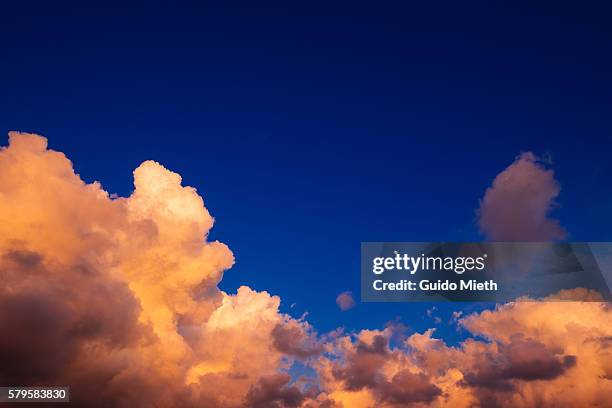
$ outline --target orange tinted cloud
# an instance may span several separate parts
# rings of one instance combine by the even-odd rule
[[[524,299],[520,302],[500,305],[494,310],[464,316],[460,313],[453,313],[453,321],[469,332],[470,337],[456,346],[449,346],[443,340],[434,338],[435,328],[414,335],[392,348],[393,327],[380,331],[364,330],[355,335],[339,336],[328,345],[328,353],[319,358],[317,368],[322,382],[334,400],[350,407],[390,407],[408,406],[433,407],[604,407],[612,397],[612,383],[610,373],[612,361],[612,308],[609,303],[601,302],[600,294],[581,288],[562,291],[541,302]],[[495,178],[492,186],[487,191],[478,211],[480,228],[490,239],[525,241],[559,239],[567,234],[556,220],[547,217],[560,190],[551,170],[546,170],[531,153],[525,153]]]
[[[434,338],[435,329],[413,334],[402,343],[391,346],[392,329],[377,331],[365,330],[355,335],[341,336],[332,342],[326,355],[318,359],[318,371],[325,388],[336,401],[352,407],[397,407],[401,406],[454,407],[591,407],[606,406],[612,393],[611,369],[612,363],[612,309],[608,303],[584,302],[521,302],[499,305],[496,309],[470,315],[460,320],[460,325],[473,336],[455,346],[449,346],[443,340]]]
[[[112,199],[99,183],[86,184],[75,173],[69,160],[61,153],[47,149],[47,140],[40,136],[12,132],[9,147],[0,150],[0,268],[3,284],[0,288],[0,384],[71,384],[74,403],[89,406],[242,406],[278,382],[267,380],[288,367],[294,358],[308,358],[321,350],[307,325],[278,312],[280,298],[242,286],[234,296],[220,291],[216,285],[234,261],[232,253],[225,244],[205,240],[214,221],[195,189],[181,185],[181,177],[153,161],[144,162],[134,172],[134,192],[130,197]],[[286,340],[287,333],[302,341],[294,344]]]
[[[417,407],[575,407],[606,406],[612,394],[612,309],[608,303],[580,302],[522,302],[499,305],[495,310],[464,316],[457,314],[455,321],[472,336],[454,347],[435,337],[435,328],[403,338],[397,335],[401,325],[349,334],[338,331],[319,336],[306,321],[279,313],[280,298],[242,286],[234,295],[217,289],[223,274],[234,262],[231,250],[223,243],[206,240],[214,221],[196,190],[182,185],[181,177],[153,161],[144,162],[134,172],[135,191],[127,198],[111,198],[99,183],[83,183],[64,154],[47,149],[47,140],[37,135],[11,133],[9,147],[0,150],[0,334],[0,384],[70,385],[73,406],[166,407],[298,407],[302,408]],[[487,211],[500,211],[499,217],[486,213],[486,233],[504,235],[507,220],[521,220],[498,202],[498,192],[522,194],[522,182],[536,180],[526,191],[545,190],[532,207],[540,210],[538,229],[510,229],[509,235],[558,237],[561,229],[545,215],[558,191],[551,173],[546,173],[533,158],[523,156],[498,177],[482,202]],[[316,370],[317,378],[291,378],[286,372],[296,359]],[[573,294],[561,293],[556,299],[577,298]],[[578,299],[596,296],[581,290]]]

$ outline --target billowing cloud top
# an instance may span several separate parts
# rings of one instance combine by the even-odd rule
[[[3,285],[0,289],[0,362],[0,384],[72,384],[74,401],[83,405],[168,406],[240,406],[250,390],[288,364],[284,354],[308,357],[298,346],[285,350],[275,347],[279,331],[290,330],[296,340],[308,337],[306,325],[278,313],[280,298],[242,286],[234,296],[223,293],[216,287],[224,272],[234,261],[231,251],[222,243],[205,241],[214,221],[194,188],[181,186],[181,177],[153,161],[144,162],[134,172],[135,192],[128,198],[111,199],[98,183],[86,184],[75,174],[70,162],[63,154],[47,149],[47,139],[36,135],[11,132],[9,147],[0,151],[0,263]]]

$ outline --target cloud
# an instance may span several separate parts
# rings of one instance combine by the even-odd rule
[[[524,339],[521,334],[515,334],[509,343],[499,343],[497,353],[489,353],[485,355],[481,362],[465,373],[465,381],[471,386],[477,386],[501,390],[513,390],[513,385],[509,380],[517,379],[526,381],[543,380],[551,380],[564,374],[566,370],[576,365],[576,356],[570,355],[560,356],[540,342],[532,339]]]
[[[534,154],[527,152],[522,154],[493,180],[492,186],[487,189],[477,212],[480,231],[490,239],[496,241],[540,241],[555,240],[565,238],[567,234],[557,220],[548,217],[555,204],[555,200],[561,190],[559,184],[554,178],[553,170],[547,170]]]
[[[356,303],[352,295],[352,292],[348,291],[346,291],[339,294],[336,299],[336,302],[339,307],[342,311],[346,311],[355,307]]]
[[[318,355],[323,351],[323,345],[316,340],[309,325],[306,323],[296,321],[291,319],[286,322],[280,323],[275,326],[271,333],[274,346],[282,353],[302,359]]]
[[[302,404],[304,397],[300,391],[296,386],[289,386],[288,384],[291,378],[288,374],[274,374],[260,379],[249,391],[247,395],[246,407],[255,408],[293,408],[298,407]]]
[[[593,299],[594,294],[584,290],[565,291],[544,302],[516,302],[473,314],[453,313],[453,320],[468,334],[466,340],[452,346],[437,338],[433,328],[406,337],[401,324],[395,322],[383,329],[346,333],[341,330],[319,335],[305,320],[279,313],[280,297],[243,286],[232,295],[217,288],[225,271],[234,264],[233,254],[225,244],[207,239],[214,222],[197,190],[183,186],[181,176],[150,160],[134,170],[134,192],[128,197],[111,197],[99,183],[83,183],[64,154],[50,150],[44,137],[12,132],[9,146],[0,150],[0,356],[0,383],[27,385],[70,385],[73,405],[93,407],[208,407],[217,408],[276,407],[280,408],[463,407],[573,407],[606,406],[612,393],[612,308],[609,303],[550,301],[557,299]],[[554,223],[545,216],[558,190],[551,173],[525,154],[496,179],[481,205],[481,226],[489,236],[556,238]],[[522,209],[515,214],[499,202],[512,191],[524,198],[521,203],[540,210],[539,226],[506,229],[508,221],[524,222]],[[287,374],[296,360],[314,373],[298,377]],[[338,306],[355,304],[349,291],[338,296]]]
[[[242,286],[236,294],[225,293],[216,286],[235,259],[226,244],[206,239],[214,221],[196,190],[182,185],[181,177],[153,161],[143,162],[134,172],[134,192],[127,198],[113,198],[96,182],[86,185],[75,172],[70,161],[61,153],[47,149],[46,138],[11,131],[8,146],[0,151],[0,272],[3,284],[0,288],[0,383],[27,385],[72,385],[71,397],[76,406],[192,406],[237,407],[263,393],[274,377],[288,368],[294,358],[303,358],[318,353],[321,346],[310,342],[311,330],[306,325],[278,312],[280,298]],[[300,335],[301,342],[290,344],[287,335]],[[286,402],[292,399],[282,390],[279,399]]]
[[[498,347],[494,355],[502,356],[500,366],[495,370],[499,379],[509,379],[515,390],[504,404],[498,400],[499,406],[507,406],[513,403],[518,406],[592,406],[605,405],[603,396],[612,393],[612,384],[603,380],[602,374],[612,362],[590,339],[606,337],[610,330],[609,324],[603,323],[612,319],[609,304],[589,302],[518,302],[500,306],[495,310],[469,316],[462,320],[462,325],[473,333],[490,339]],[[490,399],[500,400],[504,396],[480,390]]]
[[[612,391],[612,384],[609,380],[612,369],[612,342],[610,342],[612,309],[608,303],[584,302],[513,302],[494,309],[459,317],[459,323],[471,336],[457,345],[449,346],[442,340],[434,337],[435,329],[413,334],[401,344],[392,347],[389,341],[392,335],[390,331],[363,330],[355,335],[344,335],[334,339],[328,353],[319,358],[317,368],[323,387],[335,401],[353,407],[397,407],[401,406],[454,407],[488,406],[501,407],[576,407],[605,406]]]
[[[390,352],[388,349],[388,338],[382,334],[375,334],[370,341],[359,339],[354,348],[344,356],[345,362],[334,366],[332,373],[335,379],[342,381],[347,390],[359,390],[365,387],[374,388],[381,380],[380,369],[385,363],[389,357]]]
[[[423,374],[415,374],[407,369],[400,371],[394,375],[390,381],[381,383],[381,395],[380,400],[384,403],[389,403],[393,405],[397,404],[403,406],[407,404],[422,402],[428,403],[432,401],[441,394],[441,389],[430,382],[429,378]]]
[[[319,360],[319,374],[323,383],[330,389],[332,398],[336,401],[352,407],[389,406],[405,406],[412,403],[429,404],[441,394],[441,389],[430,381],[428,376],[411,368],[407,361],[408,355],[401,350],[391,348],[389,342],[394,333],[392,326],[382,330],[363,330],[353,340],[349,335],[337,338],[330,353],[332,357],[324,356]]]

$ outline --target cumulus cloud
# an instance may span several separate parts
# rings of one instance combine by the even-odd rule
[[[260,407],[294,408],[449,407],[573,407],[606,406],[612,391],[612,310],[608,302],[516,302],[473,314],[453,313],[453,320],[470,335],[456,346],[435,338],[435,328],[406,336],[402,324],[390,324],[385,329],[345,333],[341,329],[320,336],[307,322],[278,312],[281,298],[243,286],[234,295],[221,291],[217,285],[235,260],[227,245],[206,239],[214,221],[197,190],[183,186],[181,176],[150,160],[134,170],[134,191],[128,198],[110,196],[99,183],[83,183],[64,154],[48,149],[45,137],[11,132],[9,145],[0,152],[0,383],[26,385],[69,385],[74,406],[255,408]],[[490,237],[553,239],[561,236],[560,227],[546,216],[558,189],[550,171],[544,170],[534,157],[525,154],[496,179],[482,203],[480,225]],[[540,211],[534,226],[506,226],[527,221],[523,209],[513,213],[501,199],[517,194],[523,204]],[[579,289],[558,294],[552,299],[594,299],[595,294]],[[291,376],[288,371],[297,359],[315,374]],[[336,299],[342,310],[355,305],[347,291]]]
[[[323,345],[316,339],[312,329],[307,323],[298,321],[291,319],[287,319],[287,321],[277,324],[271,332],[274,346],[282,353],[303,359],[320,354],[323,350]]]
[[[235,259],[226,244],[205,239],[214,221],[195,189],[183,186],[181,177],[153,161],[146,161],[134,171],[134,191],[128,198],[111,198],[99,183],[85,184],[74,171],[71,162],[61,153],[47,149],[47,139],[36,135],[10,132],[9,146],[0,150],[0,273],[3,283],[0,290],[0,383],[27,385],[72,385],[71,397],[76,405],[97,406],[195,406],[236,407],[255,401],[278,380],[273,377],[289,367],[293,358],[304,358],[320,352],[306,324],[279,313],[280,298],[242,286],[235,295],[222,292],[216,286]],[[280,401],[294,401],[281,386]],[[291,344],[286,336],[297,335],[301,341]]]
[[[562,239],[567,235],[566,231],[560,226],[558,221],[549,217],[549,213],[554,207],[556,198],[560,191],[560,184],[555,180],[553,171],[546,168],[531,151],[522,154],[493,180],[492,186],[487,189],[477,212],[480,231],[490,239],[496,241],[542,241]]]
[[[291,408],[299,407],[305,398],[296,386],[289,386],[288,384],[291,379],[288,374],[274,374],[260,379],[248,392],[246,406],[253,408]]]
[[[354,335],[344,335],[333,340],[330,352],[319,358],[317,367],[322,383],[335,401],[351,407],[398,407],[402,406],[453,407],[491,406],[498,407],[587,407],[605,406],[612,391],[612,383],[609,376],[612,365],[611,336],[612,309],[608,303],[584,302],[512,302],[493,309],[461,317],[458,323],[472,335],[456,346],[449,346],[443,340],[435,338],[435,329],[412,334],[401,344],[392,347],[390,341],[392,334],[389,330],[364,330]]]
[[[390,348],[390,340],[394,335],[392,326],[382,330],[364,330],[354,336],[349,335],[337,337],[330,346],[329,353],[319,359],[317,367],[321,382],[333,400],[348,407],[383,407],[406,406],[410,404],[419,404],[423,406],[433,402],[441,393],[441,389],[431,382],[430,377],[409,364],[409,356],[404,350]]]
[[[336,303],[338,306],[342,311],[346,311],[353,308],[356,304],[351,291],[346,291],[339,294],[336,299]]]
[[[563,374],[569,368],[576,364],[576,356],[570,355],[560,356],[540,342],[532,339],[524,339],[522,335],[517,333],[512,337],[508,343],[499,343],[495,351],[484,355],[482,360],[470,370],[466,371],[465,380],[469,385],[502,390],[510,390],[514,388],[509,380],[515,379],[527,381],[542,380],[548,380],[556,378]]]

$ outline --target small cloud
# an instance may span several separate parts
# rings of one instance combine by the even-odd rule
[[[348,291],[346,291],[339,294],[336,299],[336,302],[339,307],[342,311],[346,311],[352,308],[356,305],[356,303],[353,297],[352,292]]]
[[[462,316],[463,315],[463,311],[454,311],[448,323],[451,324],[456,324]]]
[[[550,217],[551,211],[557,207],[556,200],[560,192],[560,186],[555,178],[552,170],[546,168],[547,163],[552,163],[552,159],[546,155],[542,160],[529,151],[518,156],[514,162],[494,178],[491,186],[487,189],[477,212],[477,220],[480,231],[488,238],[494,241],[545,241],[563,239],[568,234],[556,219]]]
[[[434,316],[434,312],[435,312],[437,308],[434,306],[431,308],[426,310],[426,314],[429,318],[433,319],[436,324],[440,324],[442,321],[442,319],[440,317],[436,316]]]

